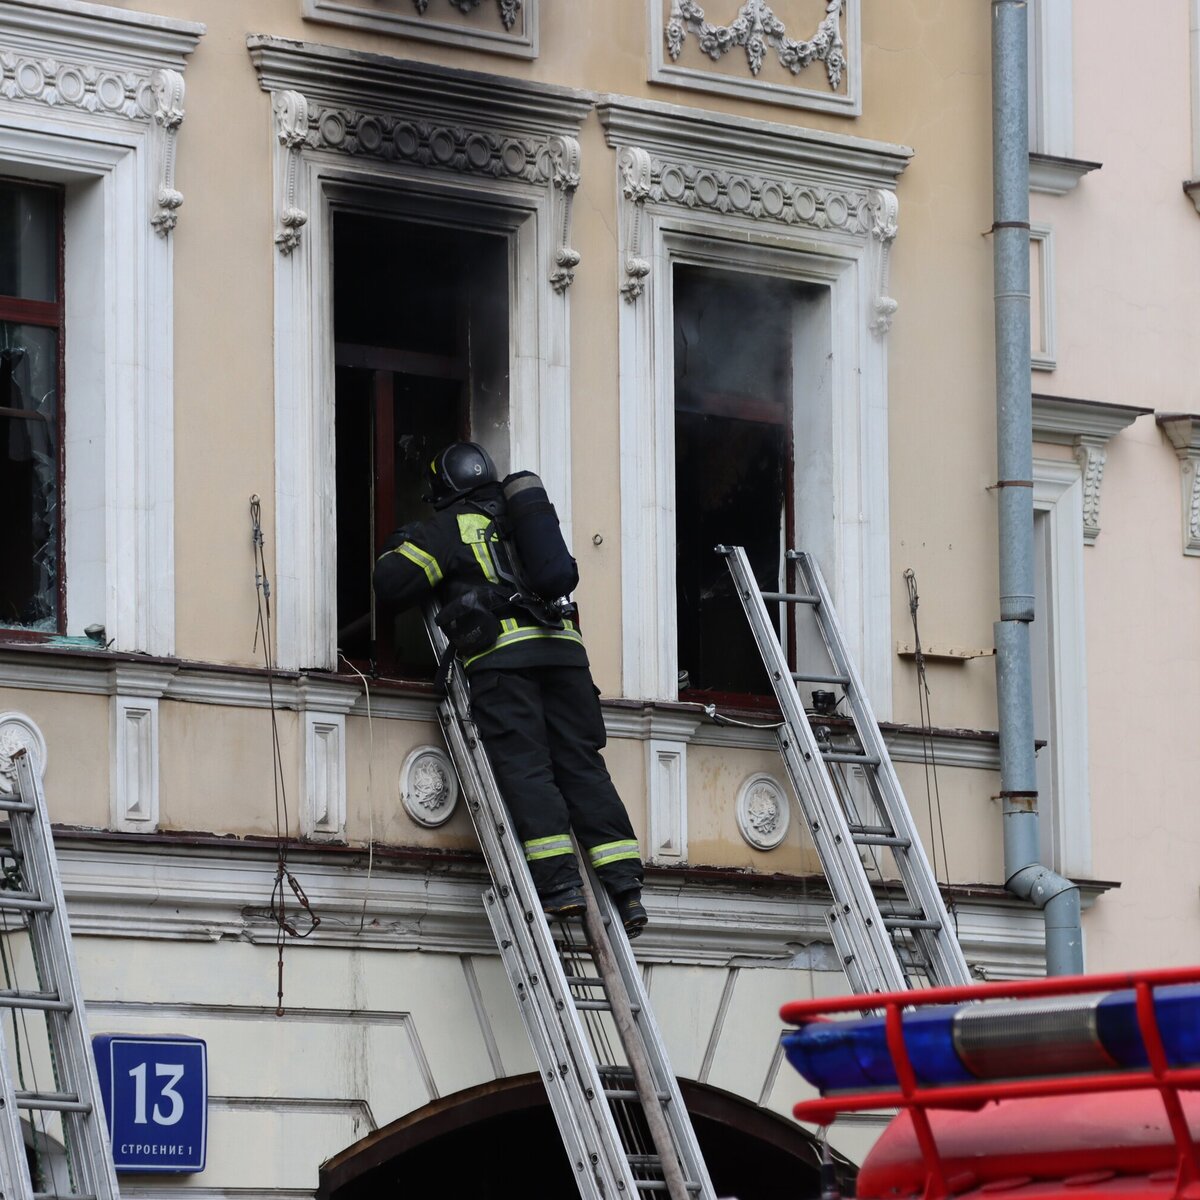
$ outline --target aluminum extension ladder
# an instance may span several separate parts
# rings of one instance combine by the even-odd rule
[[[68,1200],[116,1200],[119,1196],[46,806],[38,774],[29,753],[20,749],[14,756],[16,790],[13,796],[0,796],[0,851],[4,866],[0,892],[0,937],[4,945],[5,988],[0,991],[0,1007],[11,1015],[0,1023],[0,1195],[5,1200]],[[21,957],[27,959],[37,986],[24,988],[11,975]],[[29,1149],[19,1114],[30,1113]],[[16,1083],[10,1041],[16,1045]],[[29,1020],[40,1013],[45,1023]],[[49,1087],[40,1088],[39,1072]],[[31,1173],[30,1151],[36,1165]]]
[[[833,896],[826,914],[833,941],[855,993],[898,990],[916,985],[964,985],[972,980],[880,731],[866,696],[815,558],[810,553],[788,550],[785,558],[796,567],[798,592],[761,592],[743,547],[717,546],[717,553],[724,555],[784,717],[776,738]],[[765,602],[793,605],[798,625],[805,608],[812,615],[830,662],[792,671]],[[840,720],[817,716],[815,729],[799,693],[799,682],[841,689],[842,697],[826,707],[833,710],[845,700],[852,722],[843,731]],[[899,904],[886,886],[875,894],[863,858],[868,858],[881,879],[880,855],[890,855],[904,896]],[[817,645],[815,637],[803,642],[797,630],[796,642],[806,650]]]
[[[672,1200],[714,1200],[714,1191],[628,941],[608,895],[587,869],[583,872],[587,906],[582,936],[570,934],[580,926],[561,922],[557,938],[544,916],[515,831],[469,711],[468,693],[457,665],[450,672],[438,715],[493,882],[485,894],[485,907],[583,1200],[637,1200],[641,1196],[666,1195]],[[425,622],[439,662],[445,653],[447,641],[428,611]]]

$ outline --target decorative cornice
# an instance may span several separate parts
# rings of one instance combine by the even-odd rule
[[[55,65],[69,70],[80,64],[102,76],[117,72],[132,72],[149,77],[155,69],[167,68],[182,69],[189,54],[206,31],[205,24],[74,0],[0,0],[0,50],[19,45],[21,52],[34,58],[55,59]],[[59,96],[45,99],[47,103],[76,102],[68,97]],[[153,108],[148,105],[138,115],[148,118]]]
[[[1193,203],[1198,212],[1200,212],[1200,177],[1182,182],[1182,189]]]
[[[1152,410],[1148,408],[1034,394],[1032,400],[1033,440],[1045,443],[1071,445],[1081,471],[1083,483],[1083,536],[1086,544],[1094,545],[1100,533],[1100,495],[1109,439]]]
[[[269,848],[171,847],[75,836],[59,831],[55,842],[74,936],[210,941],[226,938],[274,946],[279,930],[268,910],[278,853]],[[289,943],[292,948],[397,949],[452,955],[496,953],[481,897],[487,878],[481,864],[377,861],[368,875],[365,855],[305,848],[289,854],[289,866],[322,922],[309,937]],[[701,880],[689,871],[651,871],[645,892],[652,923],[636,945],[639,961],[703,966],[836,964],[832,956],[815,953],[829,942],[824,916],[828,889],[818,881],[769,882],[739,875]],[[1043,949],[1041,916],[1034,909],[993,889],[974,889],[981,894],[954,900],[959,933],[969,959],[989,979],[1040,973]]]
[[[1054,195],[1064,195],[1075,188],[1084,175],[1101,168],[1102,163],[1030,152],[1029,158],[1029,185],[1031,191]]]
[[[495,130],[511,130],[527,136],[576,133],[593,105],[591,94],[559,86],[530,83],[513,78],[453,69],[381,55],[261,35],[249,35],[246,43],[264,91],[297,90],[324,107],[361,109],[368,112],[417,115],[432,125],[459,126],[465,119]]]
[[[1182,550],[1186,556],[1200,556],[1200,414],[1159,414],[1155,419],[1175,450],[1181,464]]]
[[[302,153],[331,153],[392,164],[516,181],[551,190],[556,243],[548,279],[557,292],[564,292],[572,283],[581,256],[570,244],[573,197],[580,178],[579,128],[593,101],[585,93],[334,48],[253,35],[246,40],[263,89],[272,93],[277,139],[285,159],[277,168],[278,229],[274,239],[281,253],[289,256],[299,245],[307,214],[297,201],[297,179]]]
[[[818,184],[831,191],[849,187],[864,192],[873,188],[892,190],[914,153],[909,147],[723,114],[681,106],[608,95],[599,98],[597,108],[610,147],[640,146],[659,159],[725,167],[731,173],[755,177],[774,176],[787,183]]]

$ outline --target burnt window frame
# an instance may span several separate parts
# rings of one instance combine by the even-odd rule
[[[376,482],[391,475],[394,463],[382,451],[384,441],[375,431],[392,425],[395,386],[402,380],[424,379],[462,382],[453,420],[456,438],[483,442],[491,454],[502,477],[508,468],[514,411],[514,356],[517,352],[517,285],[522,272],[520,231],[525,219],[484,220],[477,202],[465,197],[442,205],[439,213],[415,193],[398,192],[375,204],[352,194],[329,205],[330,343],[333,384],[334,459],[337,464],[338,378],[346,370],[363,372],[371,403],[372,479],[368,503],[374,561],[397,525],[390,512],[395,502],[395,490],[382,495]],[[474,426],[480,407],[473,393],[473,350],[467,310],[473,298],[455,314],[460,327],[455,355],[435,354],[344,340],[337,332],[335,270],[338,219],[346,215],[413,228],[426,227],[447,235],[464,235],[493,240],[497,254],[503,252],[506,315],[501,428],[508,435],[501,445]],[[392,637],[381,630],[381,614],[390,624],[391,616],[380,611],[370,591],[370,653],[366,656],[343,652],[336,585],[333,600],[337,660],[376,679],[422,691],[432,690],[436,666],[431,653],[428,663],[397,662]],[[336,543],[341,509],[341,495],[335,487],[333,524]],[[434,510],[426,506],[412,516],[414,520],[430,518]]]
[[[796,546],[798,490],[796,472],[797,400],[796,357],[797,349],[794,327],[788,349],[788,374],[782,421],[757,420],[752,416],[747,418],[755,423],[780,427],[783,431],[782,521],[778,579],[758,584],[765,590],[795,591],[797,566],[782,554],[786,548]],[[677,287],[680,270],[745,280],[762,279],[779,288],[793,291],[791,321],[795,322],[801,297],[798,289],[815,286],[792,275],[751,268],[718,259],[709,261],[680,256],[672,258],[669,268],[670,322],[673,338],[678,323]],[[678,687],[678,701],[686,703],[715,704],[720,707],[774,711],[778,704],[764,668],[763,690],[752,692],[690,685]],[[679,395],[672,353],[671,389],[673,478],[676,491],[673,536],[677,556],[680,544],[679,464]],[[794,609],[776,603],[766,606],[782,642],[789,667],[795,668],[796,623]],[[680,645],[679,568],[673,572],[675,583],[675,614],[676,664],[681,679],[688,665],[679,660]],[[713,414],[739,420],[725,393],[713,393],[719,398]],[[749,648],[754,649],[749,624],[741,617]],[[713,559],[723,573],[728,570],[713,550]]]
[[[0,641],[39,643],[65,634],[67,629],[67,574],[65,557],[66,407],[65,403],[66,363],[65,220],[66,188],[64,184],[0,173],[0,182],[52,194],[55,198],[56,301],[40,301],[0,294],[0,321],[9,321],[54,330],[57,336],[55,418],[57,433],[56,458],[57,521],[55,530],[57,575],[56,584],[56,627],[52,630],[43,630],[5,623],[0,617]],[[0,413],[11,419],[37,419],[34,415],[0,407]]]

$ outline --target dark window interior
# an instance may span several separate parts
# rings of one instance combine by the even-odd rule
[[[674,329],[678,654],[681,692],[734,697],[769,696],[771,689],[724,560],[713,551],[717,544],[744,545],[761,588],[779,590],[783,547],[794,538],[792,459],[793,349],[797,285],[785,280],[676,264],[673,281]],[[777,620],[778,605],[767,606]]]
[[[0,180],[0,514],[0,627],[46,634],[64,629],[61,480],[63,306],[62,299],[62,191],[58,188],[12,180]]]
[[[336,216],[334,230],[334,316],[336,351],[337,601],[338,646],[347,659],[379,674],[417,680],[431,678],[434,666],[420,614],[377,611],[370,586],[374,561],[390,533],[398,526],[431,515],[422,501],[422,472],[438,450],[453,440],[473,437],[487,443],[493,413],[507,414],[509,346],[508,243],[502,236],[347,211]]]

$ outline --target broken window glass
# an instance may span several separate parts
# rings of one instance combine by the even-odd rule
[[[724,559],[713,551],[717,544],[743,545],[761,588],[779,591],[782,575],[782,550],[794,535],[792,507],[794,284],[768,277],[678,264],[674,271],[673,304],[674,313],[677,633],[681,691],[747,696],[769,694],[771,689]],[[778,605],[767,606],[776,620]]]
[[[60,364],[62,351],[62,308],[60,300],[61,192],[44,186],[0,180],[0,513],[0,626],[40,632],[58,632],[62,625],[61,578],[62,573]]]

